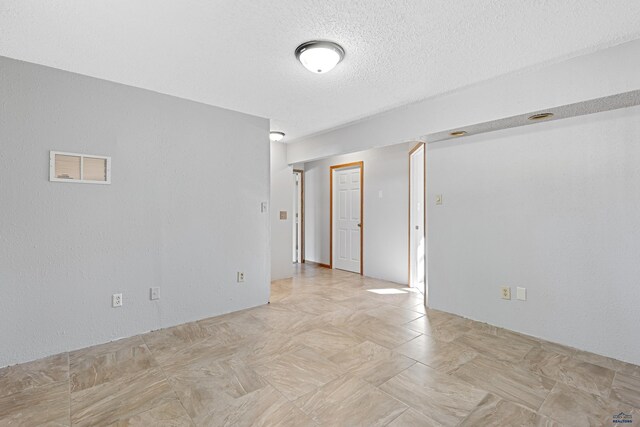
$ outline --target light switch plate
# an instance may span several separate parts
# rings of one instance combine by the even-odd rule
[[[522,287],[517,287],[516,292],[516,298],[519,300],[526,300],[526,288]]]
[[[267,202],[261,202],[261,213],[263,213],[267,212],[268,205]]]
[[[151,287],[150,290],[150,299],[153,300],[157,300],[159,299],[159,295],[160,289],[159,287]]]
[[[281,211],[279,212],[280,218],[280,220],[286,220],[287,218],[287,211]]]
[[[442,194],[440,194],[435,196],[435,204],[438,205],[442,205],[443,203],[443,198]]]

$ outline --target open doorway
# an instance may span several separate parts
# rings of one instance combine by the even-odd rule
[[[330,166],[330,267],[347,271],[363,274],[363,234],[364,230],[363,215],[363,181],[364,163],[360,161],[346,164]]]
[[[294,194],[293,198],[294,202],[293,211],[293,219],[292,223],[293,229],[293,239],[292,243],[293,247],[293,263],[305,263],[304,248],[304,170],[293,169],[294,190]]]
[[[409,286],[424,294],[426,306],[428,289],[427,285],[426,242],[426,211],[425,206],[426,174],[426,152],[424,143],[420,143],[409,152],[409,229],[408,233],[409,241]]]

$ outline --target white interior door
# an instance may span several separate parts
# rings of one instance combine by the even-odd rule
[[[333,210],[333,264],[334,268],[360,273],[361,257],[361,190],[361,167],[334,169]]]
[[[410,260],[410,286],[417,288],[420,292],[425,293],[426,289],[426,244],[424,199],[425,187],[425,151],[424,144],[410,154],[410,224],[409,236]]]

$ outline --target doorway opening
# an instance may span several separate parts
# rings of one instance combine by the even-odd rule
[[[408,253],[409,263],[409,286],[416,289],[424,295],[425,299],[425,306],[427,305],[428,289],[427,281],[426,238],[426,210],[425,206],[426,182],[426,148],[424,143],[420,143],[409,152],[409,225],[408,236],[409,248]]]
[[[304,238],[304,170],[293,169],[294,189],[294,194],[293,198],[294,202],[293,211],[294,217],[292,222],[293,230],[293,252],[293,263],[305,263]]]
[[[330,267],[347,271],[363,274],[363,235],[364,231],[363,212],[364,162],[360,161],[346,164],[330,166]]]

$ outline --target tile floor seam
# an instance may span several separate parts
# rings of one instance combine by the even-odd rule
[[[189,322],[187,323],[182,324],[169,328],[164,328],[149,332],[149,333],[141,335],[141,340],[142,338],[143,343],[152,354],[151,348],[143,336],[148,334],[165,330],[190,324],[195,322]],[[190,344],[186,346],[180,348],[180,351],[189,349],[196,345],[201,343],[207,340],[212,337],[208,337],[194,342],[190,342]],[[158,364],[159,366],[160,364],[154,355],[154,358]],[[170,355],[173,356],[174,354]]]
[[[295,402],[291,400],[281,391],[265,377],[257,373],[256,373],[262,380],[270,386],[286,400],[290,403],[297,407],[298,406],[293,403]]]
[[[559,382],[560,381],[556,381],[554,385],[549,392],[536,412],[536,414],[547,417],[559,424],[562,425],[564,424],[558,420],[551,415],[545,415],[540,412],[542,408],[555,388],[558,386]]]
[[[482,403],[489,395],[493,395],[492,393],[488,392],[487,393],[479,403],[461,420],[456,425],[456,427],[458,427],[462,425],[466,420],[470,418],[475,411],[480,408]],[[494,395],[495,396],[500,399],[502,399],[501,397]]]
[[[256,376],[257,375],[277,392],[281,396],[288,402],[296,408],[305,414],[305,416],[313,421],[318,425],[321,425],[314,420],[310,415],[295,404],[295,400],[299,400],[298,399],[303,396],[300,396],[293,400],[291,400],[277,387],[273,384],[265,377],[261,375],[256,372]],[[307,393],[311,393],[313,391],[317,391],[320,387],[315,387],[317,388]]]
[[[612,370],[614,374],[611,379],[611,381],[608,387],[608,392],[606,397],[609,398],[613,397],[612,396],[613,390],[613,385],[615,382],[618,372],[614,370]]]
[[[383,426],[384,427],[388,426],[403,415],[406,412],[412,409],[411,407],[405,404],[406,408],[400,413],[395,417]],[[404,404],[405,403],[401,402],[402,403]]]
[[[388,394],[381,389],[382,386],[396,377],[400,375],[405,371],[412,367],[417,363],[421,363],[417,361],[414,361],[415,363],[403,369],[395,375],[388,379],[382,383],[376,386],[376,385],[373,386],[377,388],[381,391],[386,394]],[[397,400],[399,399],[393,398]]]
[[[185,412],[185,413],[190,419],[193,426],[197,426],[194,419],[186,408],[183,401],[180,398],[169,378],[163,368],[157,360],[145,341],[142,336],[145,347],[149,350],[151,356],[154,360],[157,365],[157,367],[163,375],[165,382],[166,382],[178,401]]]
[[[457,379],[458,380],[464,382],[468,386],[485,394],[482,398],[478,403],[456,426],[460,425],[473,411],[478,408],[480,404],[486,397],[492,393],[486,390],[480,388],[466,381],[453,376],[447,373],[442,373],[443,375],[447,375]],[[408,407],[405,412],[412,409],[417,412],[425,416],[421,411],[415,408],[410,404],[386,392],[380,388],[384,383],[379,386],[381,392],[398,401]],[[394,379],[398,375],[410,368],[410,366],[404,370],[388,380],[385,383]],[[416,362],[416,363],[424,366],[435,371],[435,369],[428,366],[420,362]]]
[[[309,414],[297,405],[295,404],[295,400],[298,400],[301,396],[292,401],[277,388],[267,379],[258,374],[257,375],[261,378],[279,394],[283,398],[294,407],[304,414],[307,418],[313,422],[317,426],[322,426],[322,424]],[[319,387],[315,387],[317,389],[312,391],[317,391]]]
[[[607,400],[615,402],[621,405],[627,405],[632,408],[638,410],[640,413],[640,405],[637,405],[637,406],[633,404],[627,403],[616,397],[612,397],[610,396],[606,398]]]
[[[491,394],[503,400],[514,404],[533,412],[538,412],[544,403],[551,393],[553,389],[559,381],[556,380],[543,375],[537,375],[542,379],[546,379],[552,382],[553,386],[550,388],[542,402],[538,408],[534,410],[534,409],[523,404],[506,397],[501,396],[492,391],[487,390],[471,383],[463,378],[459,377],[453,374],[457,369],[467,364],[473,362],[476,358],[483,357],[487,358],[479,353],[474,357],[474,358],[465,363],[461,365],[453,371],[445,374],[450,375],[468,384],[477,389],[485,391],[489,394]],[[517,366],[511,366],[511,367],[521,371],[536,374],[532,372],[525,368],[521,368]]]
[[[377,388],[378,388],[379,391],[384,394],[390,398],[399,402],[408,408],[404,409],[406,410],[413,409],[415,410],[410,404],[403,401],[396,397],[381,389],[382,384],[379,386],[373,386]],[[389,381],[396,377],[392,377],[392,378],[387,381]]]
[[[540,375],[552,380],[562,383],[566,385],[588,393],[600,396],[608,399],[611,396],[612,388],[617,372],[614,370],[575,358],[574,356],[570,356],[569,361],[586,364],[610,371],[614,373],[611,379],[611,383],[606,387],[606,392],[607,392],[604,396],[582,387],[579,387],[575,384],[570,384],[564,380],[564,376],[559,375],[559,379],[552,378],[547,375],[540,374]],[[554,353],[556,352],[550,351]]]

